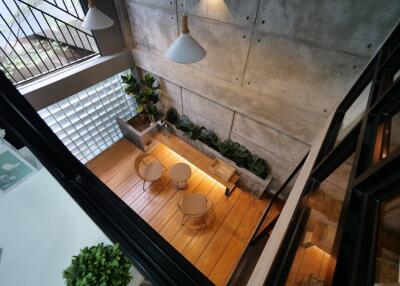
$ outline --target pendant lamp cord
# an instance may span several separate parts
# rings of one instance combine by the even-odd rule
[[[185,34],[189,34],[188,22],[188,18],[186,12],[186,0],[184,0],[183,12],[182,23],[182,33]]]

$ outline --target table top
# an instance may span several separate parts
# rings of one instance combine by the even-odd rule
[[[190,166],[184,163],[176,163],[170,170],[171,179],[178,182],[187,180],[191,175],[191,170]]]
[[[160,162],[156,161],[142,166],[141,171],[142,176],[147,180],[152,181],[159,179],[160,176],[163,171],[163,168]]]

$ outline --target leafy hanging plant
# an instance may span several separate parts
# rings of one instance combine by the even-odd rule
[[[159,115],[158,109],[155,104],[159,101],[159,85],[155,86],[155,77],[151,74],[147,74],[144,76],[142,82],[138,83],[136,78],[131,74],[125,76],[121,76],[121,81],[125,84],[124,91],[129,95],[133,96],[136,102],[137,106],[136,110],[138,114],[142,113],[149,118],[150,122],[155,122]]]
[[[131,266],[129,260],[125,257],[120,249],[118,244],[112,245],[105,245],[101,243],[95,246],[83,248],[78,255],[73,257],[71,264],[68,268],[64,270],[63,275],[67,286],[126,286],[131,281],[132,277],[129,270]]]

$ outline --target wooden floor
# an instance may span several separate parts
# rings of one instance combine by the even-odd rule
[[[145,185],[146,191],[142,191],[142,182],[135,173],[133,169],[133,160],[141,152],[126,140],[121,140],[89,162],[87,166],[128,205],[213,282],[218,285],[225,285],[235,267],[256,227],[259,222],[268,201],[256,199],[248,193],[237,188],[229,198],[224,195],[225,188],[194,165],[163,144],[157,142],[150,151],[169,169],[177,162],[185,162],[189,164],[192,170],[192,175],[188,182],[188,189],[181,191],[176,191],[175,187],[171,185],[168,170],[163,174],[162,181]],[[177,201],[183,194],[192,192],[205,194],[214,204],[214,208],[207,221],[207,226],[201,228],[195,220],[191,220],[187,225],[181,226],[182,215],[177,211]],[[198,160],[206,159],[203,154],[179,139],[175,145],[187,159],[193,158],[192,162]]]

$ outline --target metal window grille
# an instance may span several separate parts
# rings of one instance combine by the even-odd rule
[[[83,10],[79,0],[0,0],[0,70],[15,84],[19,84],[35,78],[39,76],[97,55],[99,51],[91,31],[84,30],[81,26],[84,16]]]
[[[73,154],[84,164],[123,137],[115,120],[118,117],[127,121],[136,114],[136,104],[133,98],[125,94],[122,87],[120,77],[122,75],[126,75],[128,71],[124,71],[61,101],[39,111],[39,114],[53,131]]]

